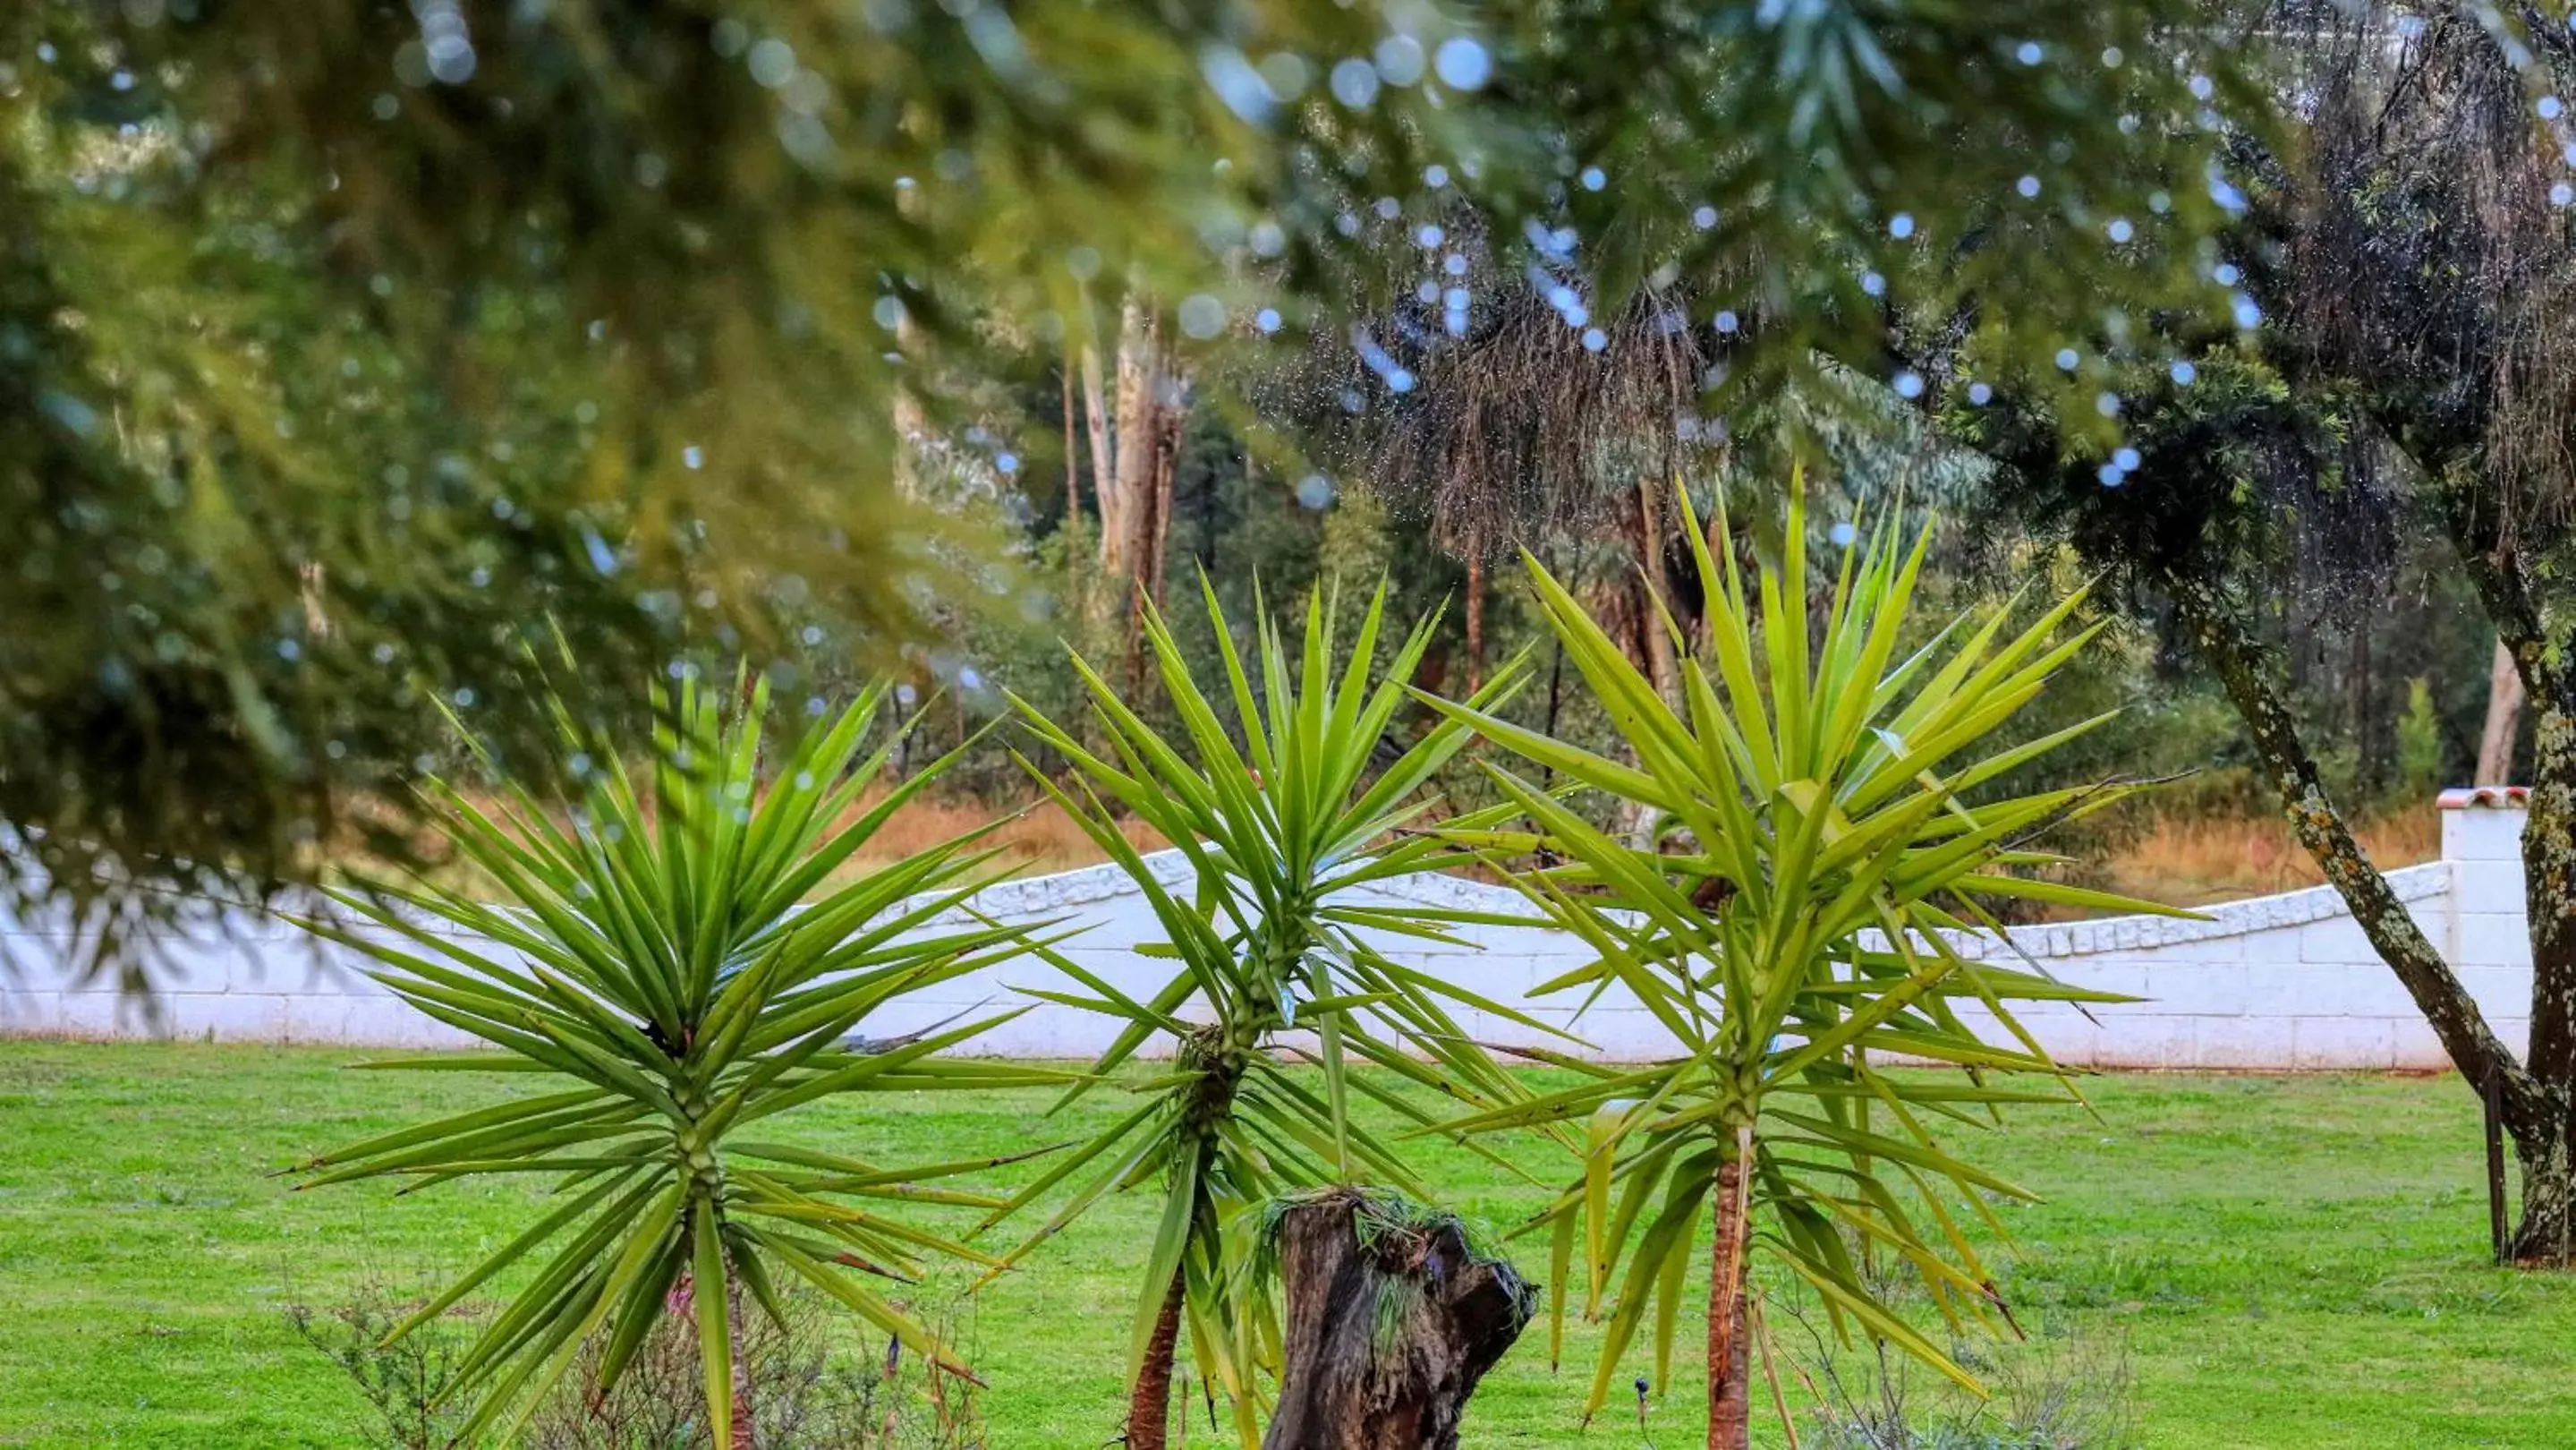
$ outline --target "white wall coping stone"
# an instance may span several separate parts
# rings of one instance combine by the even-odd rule
[[[2011,927],[2008,933],[2016,947],[2035,956],[2074,957],[2112,953],[2130,954],[2155,948],[2293,926],[2350,915],[2341,895],[2330,885],[2198,907],[2198,918],[2134,915]],[[2383,873],[2397,901],[2411,904],[2442,896],[2452,888],[2452,871],[2448,862],[2430,862]]]

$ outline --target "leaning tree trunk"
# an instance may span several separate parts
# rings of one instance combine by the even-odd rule
[[[2576,873],[2576,715],[2554,719],[2544,704],[2534,733],[2539,776],[2567,781],[2567,789],[2535,792],[2525,847],[2535,959],[2535,1009],[2529,1067],[2498,1038],[2453,969],[2424,934],[2354,837],[2328,795],[2288,705],[2267,676],[2263,650],[2218,587],[2200,579],[2166,578],[2177,612],[2247,726],[2258,757],[2280,795],[2289,826],[2345,901],[2370,943],[2407,989],[2451,1060],[2475,1091],[2494,1079],[2524,1180],[2523,1213],[2511,1251],[2519,1263],[2567,1265],[2576,1207],[2576,1153],[2572,1153],[2568,1084],[2576,1075],[2576,990],[2552,990],[2553,983],[2576,982],[2576,921],[2566,911]],[[2543,1011],[2554,996],[2562,1010],[2552,1017]],[[2556,870],[2533,870],[2535,863],[2559,862]]]
[[[1517,1338],[1534,1313],[1535,1293],[1507,1263],[1476,1256],[1453,1218],[1378,1230],[1363,1246],[1357,1220],[1370,1201],[1358,1191],[1344,1190],[1294,1206],[1278,1224],[1280,1270],[1286,1294],[1282,1390],[1262,1450],[1456,1450],[1467,1402],[1478,1382]],[[1390,1294],[1401,1308],[1388,1323],[1380,1308]]]
[[[1747,1450],[1750,1444],[1751,1400],[1749,1390],[1750,1340],[1745,1261],[1750,1239],[1750,1203],[1751,1131],[1747,1128],[1738,1130],[1735,1154],[1723,1162],[1712,1195],[1714,1237],[1707,1334],[1709,1424],[1707,1438],[1708,1450]]]

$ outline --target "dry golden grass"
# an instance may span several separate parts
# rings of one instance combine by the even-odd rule
[[[2323,885],[2323,875],[2277,814],[2249,814],[2226,817],[2157,815],[2143,832],[2112,852],[2095,878],[2108,889],[2173,905],[2197,906]],[[2432,860],[2439,854],[2439,811],[2427,806],[2357,823],[2356,832],[2374,864],[2385,870]]]
[[[1000,821],[973,849],[999,852],[983,872],[1023,876],[1045,875],[1101,863],[1108,858],[1085,832],[1051,800],[1038,800],[1015,815],[1010,808],[924,795],[905,804],[888,817],[853,857],[827,879],[826,886],[895,864],[915,854]],[[470,893],[490,895],[498,888],[494,879],[430,835],[422,836],[420,866],[432,880]],[[1129,842],[1142,851],[1159,850],[1168,843],[1144,824],[1128,819],[1121,829]],[[352,850],[340,864],[361,875],[387,871],[387,864]],[[497,797],[475,796],[471,803],[498,820],[514,809]],[[855,821],[882,798],[882,791],[872,791],[844,813],[843,822]]]
[[[1096,844],[1053,801],[1041,800],[985,837],[983,847],[1001,851],[993,865],[1025,875],[1043,875],[1099,863],[1107,858]],[[854,864],[865,869],[883,866],[970,832],[1005,813],[973,801],[936,799],[927,796],[911,801],[890,816],[869,841]],[[1143,824],[1129,819],[1122,828],[1127,840],[1142,851],[1158,850],[1168,843]]]
[[[2219,817],[2160,813],[2083,875],[2090,885],[2176,906],[2200,906],[2324,885],[2323,875],[2277,815],[2244,814]],[[1001,861],[1030,876],[1072,869],[1105,859],[1095,845],[1051,803],[1043,803],[999,830],[992,840],[1007,853]],[[912,803],[891,817],[871,844],[868,861],[891,860],[953,836],[991,818],[991,812],[972,804],[923,800]],[[2375,865],[2388,870],[2428,861],[2439,855],[2439,812],[2427,807],[2358,822],[2356,832]],[[1154,850],[1165,843],[1132,820],[1125,833],[1141,849]]]
[[[2086,884],[2175,906],[2199,906],[2322,885],[2323,876],[2277,815],[2158,812],[2108,852],[2080,863],[2072,874]],[[887,865],[1006,816],[982,843],[1000,853],[990,867],[1019,876],[1044,875],[1101,863],[1107,857],[1054,802],[1039,799],[1018,813],[970,800],[924,796],[908,803],[889,817],[837,879]],[[2428,807],[2362,821],[2356,831],[2374,863],[2385,870],[2435,859],[2439,849],[2439,812]],[[1126,821],[1123,834],[1141,851],[1158,850],[1167,843],[1139,821]],[[435,873],[452,883],[480,881],[480,874],[463,862],[447,861]],[[2045,909],[2032,915],[2048,919],[2084,914]],[[851,809],[852,817],[874,804],[874,794]]]

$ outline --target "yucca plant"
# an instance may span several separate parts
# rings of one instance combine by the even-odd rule
[[[1685,493],[1680,501],[1706,591],[1707,640],[1700,649],[1662,612],[1682,661],[1678,701],[1668,700],[1533,558],[1528,576],[1556,637],[1602,703],[1633,764],[1516,727],[1473,705],[1432,704],[1532,765],[1646,810],[1659,825],[1651,843],[1615,839],[1513,770],[1491,767],[1526,828],[1452,835],[1499,858],[1537,856],[1518,883],[1598,958],[1536,990],[1631,995],[1679,1044],[1671,1059],[1618,1068],[1561,1059],[1581,1083],[1448,1124],[1475,1132],[1583,1122],[1581,1174],[1531,1226],[1552,1228],[1551,1349],[1560,1343],[1569,1279],[1582,1279],[1587,1314],[1610,1314],[1586,1416],[1606,1402],[1618,1363],[1652,1309],[1656,1383],[1667,1381],[1681,1298],[1703,1221],[1713,1246],[1707,1324],[1710,1447],[1749,1443],[1747,1256],[1764,1252],[1813,1288],[1836,1321],[1972,1383],[1929,1337],[1871,1296],[1861,1260],[1891,1253],[1909,1262],[1954,1330],[2001,1307],[1952,1206],[1964,1202],[1998,1230],[1987,1196],[2028,1197],[2024,1190],[1953,1155],[1929,1128],[2013,1103],[2075,1100],[2068,1076],[2011,1014],[2013,1000],[2116,1001],[1986,959],[2008,953],[1986,901],[2013,898],[2152,911],[2157,907],[2014,874],[2051,859],[2026,849],[2034,836],[2127,795],[2118,784],[2000,797],[1990,789],[2009,772],[2100,723],[2099,718],[2005,749],[1987,744],[2094,632],[2062,634],[2081,592],[2017,626],[2012,602],[1962,617],[1900,656],[1929,526],[1908,544],[1887,526],[1842,558],[1820,632],[1812,629],[1803,501],[1793,488],[1783,557],[1749,589],[1732,553],[1713,558]],[[1882,1070],[1895,1056],[1959,1065],[1961,1078]],[[2010,1040],[1992,1045],[1958,1009],[1972,1003]],[[1972,960],[1958,933],[1998,943]]]
[[[1156,1235],[1141,1264],[1129,1350],[1129,1450],[1161,1450],[1173,1359],[1183,1323],[1203,1378],[1229,1394],[1245,1444],[1258,1442],[1266,1372],[1276,1366],[1280,1344],[1275,1297],[1245,1269],[1260,1240],[1264,1207],[1286,1192],[1363,1181],[1429,1196],[1396,1146],[1351,1121],[1354,1097],[1367,1097],[1420,1124],[1435,1121],[1430,1108],[1354,1070],[1367,1063],[1407,1082],[1481,1106],[1508,1100],[1515,1087],[1451,1015],[1461,1005],[1547,1030],[1501,1004],[1388,958],[1370,940],[1379,933],[1455,942],[1452,928],[1491,916],[1362,904],[1345,893],[1451,863],[1461,853],[1428,835],[1406,832],[1434,807],[1424,787],[1471,737],[1464,725],[1442,721],[1376,764],[1407,703],[1406,687],[1432,638],[1433,620],[1418,624],[1378,669],[1387,606],[1380,588],[1342,654],[1335,607],[1320,594],[1309,599],[1298,653],[1264,615],[1254,667],[1246,668],[1213,591],[1201,582],[1219,663],[1222,705],[1203,694],[1164,618],[1148,608],[1142,623],[1175,725],[1167,739],[1075,653],[1105,755],[1020,701],[1030,733],[1072,764],[1073,785],[1061,787],[1024,759],[1035,778],[1134,879],[1155,912],[1164,940],[1150,950],[1177,963],[1168,983],[1140,1002],[1066,961],[1087,994],[1037,993],[1120,1019],[1124,1027],[1092,1069],[1096,1079],[1118,1069],[1158,1031],[1179,1040],[1173,1068],[1134,1087],[1145,1100],[1017,1193],[996,1220],[1071,1182],[1077,1185],[1056,1215],[1008,1258],[1015,1261],[1111,1191],[1161,1181],[1164,1202]],[[1149,825],[1187,858],[1187,882],[1168,889],[1118,827],[1121,811]],[[1476,698],[1490,706],[1520,673],[1511,668]]]
[[[987,1165],[987,1158],[910,1168],[775,1140],[779,1115],[836,1094],[969,1089],[1065,1080],[1064,1074],[934,1056],[1002,1020],[999,1016],[861,1051],[844,1041],[887,1003],[1023,949],[1013,929],[935,921],[987,880],[972,834],[886,865],[860,859],[876,828],[939,773],[936,764],[868,803],[894,742],[862,754],[887,695],[882,686],[810,725],[764,769],[767,687],[726,691],[686,684],[654,696],[660,723],[649,797],[594,732],[561,717],[564,774],[585,784],[553,810],[514,788],[490,811],[439,781],[423,789],[448,842],[500,891],[500,905],[428,878],[334,893],[375,930],[319,919],[310,928],[372,957],[372,974],[402,999],[498,1050],[378,1061],[367,1067],[507,1073],[532,1087],[477,1109],[351,1143],[301,1165],[304,1187],[392,1176],[409,1191],[486,1175],[535,1176],[551,1197],[525,1230],[393,1329],[396,1339],[507,1272],[524,1276],[516,1295],[467,1350],[445,1394],[478,1401],[460,1439],[523,1419],[599,1333],[602,1385],[612,1384],[665,1314],[694,1317],[713,1443],[733,1443],[735,1398],[729,1306],[748,1301],[777,1316],[779,1272],[803,1280],[954,1373],[965,1369],[868,1278],[912,1279],[931,1258],[992,1259],[887,1211],[895,1201],[994,1203],[932,1182]]]

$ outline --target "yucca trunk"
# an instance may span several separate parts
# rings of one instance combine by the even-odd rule
[[[749,1368],[738,1355],[732,1368],[733,1402],[730,1450],[758,1450],[757,1421]],[[734,1324],[736,1344],[741,1342],[741,1323],[737,1314]]]
[[[1128,1450],[1165,1450],[1168,1438],[1169,1410],[1180,1325],[1185,1299],[1185,1270],[1175,1272],[1131,1393],[1124,1443]]]
[[[1751,1131],[1746,1128],[1738,1130],[1736,1152],[1722,1163],[1713,1192],[1714,1251],[1712,1261],[1707,1334],[1707,1362],[1709,1418],[1708,1450],[1748,1450],[1750,1425],[1748,1296],[1745,1283],[1745,1259],[1750,1237],[1750,1189]]]
[[[1169,1410],[1180,1330],[1187,1296],[1187,1264],[1175,1270],[1131,1390],[1125,1437],[1126,1450],[1165,1450],[1168,1438]],[[1212,1032],[1183,1041],[1179,1059],[1200,1069],[1203,1074],[1184,1113],[1198,1154],[1204,1155],[1217,1130],[1216,1125],[1230,1114],[1232,1102],[1245,1068],[1245,1050],[1229,1046],[1221,1034]]]

